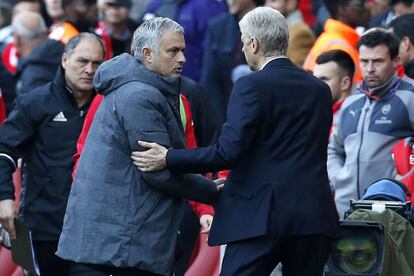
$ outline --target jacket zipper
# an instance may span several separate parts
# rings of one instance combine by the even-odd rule
[[[360,192],[360,155],[363,141],[364,135],[364,128],[367,114],[369,110],[369,106],[365,108],[365,111],[361,128],[361,133],[360,142],[358,150],[357,159],[357,191],[358,199],[362,198],[361,197]]]
[[[362,198],[361,197],[361,194],[359,190],[360,186],[359,181],[359,158],[361,154],[362,142],[363,144],[364,138],[364,134],[365,120],[367,117],[368,112],[369,110],[369,106],[365,108],[365,112],[364,117],[362,122],[361,131],[361,137],[358,150],[357,161],[357,185],[358,199]]]

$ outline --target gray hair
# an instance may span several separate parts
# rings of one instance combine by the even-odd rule
[[[282,14],[276,10],[268,7],[257,7],[245,15],[239,23],[240,28],[243,40],[252,37],[256,38],[260,44],[260,53],[264,56],[275,56],[286,55],[288,46],[289,34],[287,23]]]
[[[172,32],[184,34],[184,28],[176,22],[168,18],[159,17],[155,17],[145,21],[138,27],[134,33],[131,47],[133,50],[134,54],[139,60],[143,59],[141,52],[142,48],[149,48],[157,54],[158,52],[161,38],[166,31],[172,31]]]
[[[12,29],[15,34],[24,39],[28,39],[29,40],[38,38],[44,36],[47,32],[47,28],[44,20],[40,14],[30,11],[22,11],[17,14],[13,19],[12,24]]]
[[[106,49],[104,43],[101,38],[97,35],[93,33],[85,32],[83,32],[71,38],[65,46],[64,53],[68,56],[70,56],[81,41],[85,39],[95,40],[100,46],[102,50],[103,56],[104,58],[106,54]]]

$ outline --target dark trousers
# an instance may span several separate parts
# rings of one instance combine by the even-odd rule
[[[41,276],[57,276],[55,275],[63,276],[68,275],[69,269],[69,261],[64,260],[55,255],[55,253],[57,250],[58,241],[33,241],[33,246],[36,258],[39,266]]]
[[[117,276],[157,276],[158,274],[151,273],[133,268],[120,268],[103,265],[98,265],[78,263],[72,262],[70,266],[70,276],[110,276],[108,275]]]
[[[221,272],[220,276],[249,276],[254,275],[261,276],[265,276],[270,274],[279,262],[283,264],[282,271],[283,276],[322,276],[324,267],[329,253],[329,238],[323,235],[308,235],[306,236],[300,236],[270,237],[264,236],[231,243],[227,245],[225,253]]]
[[[183,214],[181,224],[179,229],[180,233],[178,236],[176,250],[176,254],[174,262],[174,276],[184,276],[187,269],[192,256],[193,250],[200,232],[200,225],[199,220],[197,216],[192,209],[188,202],[185,202],[183,210]]]

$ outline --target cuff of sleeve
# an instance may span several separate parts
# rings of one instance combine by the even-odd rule
[[[203,215],[210,215],[214,216],[215,212],[214,213],[214,208],[212,206],[204,204],[199,204],[197,209],[198,217],[201,217]]]
[[[0,194],[0,201],[3,200],[12,199],[10,200],[15,200],[15,198],[14,194],[8,193],[4,193]]]

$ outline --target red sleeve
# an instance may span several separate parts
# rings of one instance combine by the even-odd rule
[[[103,96],[99,94],[97,95],[96,95],[90,106],[84,122],[82,130],[80,136],[79,136],[76,148],[77,148],[77,151],[73,157],[74,169],[73,167],[72,178],[73,180],[75,177],[79,159],[83,149],[86,139],[88,133],[94,118],[96,112],[103,98]]]
[[[180,94],[182,102],[184,107],[186,120],[185,135],[186,143],[186,147],[191,149],[197,147],[195,136],[193,120],[192,119],[192,114],[190,104],[187,98],[187,97],[182,94]],[[207,214],[212,215],[214,215],[214,210],[212,206],[189,200],[189,203],[193,210],[197,215],[199,218],[203,215]]]
[[[401,64],[399,64],[397,68],[397,75],[401,78],[405,77],[406,76],[404,66]]]
[[[6,117],[6,113],[4,101],[1,93],[1,89],[0,91],[0,125],[1,125],[3,121],[4,121]]]
[[[413,147],[411,143],[409,143],[407,139],[401,139],[392,149],[393,158],[395,167],[398,174],[402,177],[400,181],[405,184],[411,194],[411,200],[414,204],[414,151]]]
[[[214,216],[214,209],[212,206],[201,203],[194,201],[189,200],[189,203],[195,213],[197,214],[198,218],[199,218],[203,215],[209,214],[210,215]]]

